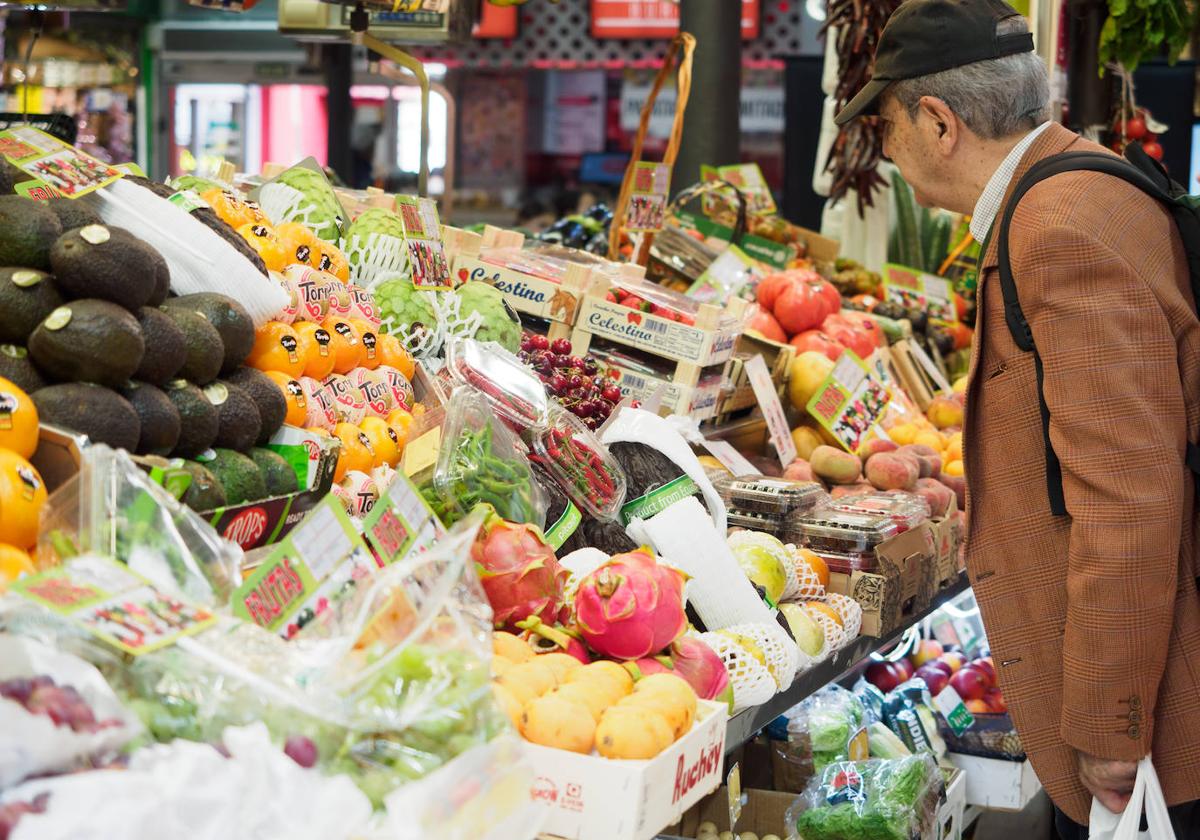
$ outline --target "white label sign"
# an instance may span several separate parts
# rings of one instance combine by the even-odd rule
[[[770,437],[776,449],[782,466],[786,467],[796,458],[797,452],[784,411],[762,355],[758,354],[745,363],[745,369],[767,424]]]

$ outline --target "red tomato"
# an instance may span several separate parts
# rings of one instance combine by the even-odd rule
[[[876,349],[876,337],[879,332],[877,325],[873,331],[848,316],[857,313],[840,313],[829,316],[822,325],[821,330],[864,360]]]
[[[1135,116],[1126,122],[1124,126],[1124,136],[1131,140],[1138,140],[1143,138],[1147,132],[1147,126],[1144,120],[1139,116]]]
[[[841,311],[842,305],[841,295],[833,285],[822,278],[814,281],[810,280],[810,284],[814,286],[826,304],[829,315]]]
[[[768,339],[782,343],[786,343],[787,337],[783,329],[773,315],[759,304],[747,325],[747,329],[757,331]]]
[[[857,331],[870,340],[873,350],[883,347],[886,341],[878,322],[865,313],[853,311],[846,311],[839,314],[855,324]]]
[[[1143,144],[1143,151],[1150,157],[1157,161],[1161,161],[1163,157],[1163,148],[1157,141],[1151,141]]]
[[[793,335],[819,326],[828,314],[826,301],[808,283],[796,282],[787,286],[780,294],[775,303],[773,310],[775,317],[786,332]]]
[[[818,330],[808,330],[793,337],[790,344],[796,348],[797,354],[809,351],[814,351],[823,354],[831,360],[836,361],[846,349],[843,345],[825,333]]]
[[[759,303],[768,310],[772,310],[779,295],[791,281],[789,275],[785,273],[776,273],[764,277],[758,284],[756,288],[756,298]]]

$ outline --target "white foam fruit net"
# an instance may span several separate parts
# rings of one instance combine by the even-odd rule
[[[853,637],[847,637],[844,627],[835,620],[824,611],[816,607],[810,602],[803,605],[804,609],[822,629],[825,634],[830,652],[839,650],[851,641]]]
[[[791,561],[790,566],[796,581],[796,589],[792,595],[785,595],[784,600],[806,601],[811,600],[822,600],[825,596],[825,589],[816,573],[805,558],[802,549],[789,544],[788,548],[791,554]]]
[[[411,273],[407,243],[398,237],[379,233],[370,233],[365,239],[357,233],[348,240],[343,238],[340,245],[349,265],[351,283],[369,289],[386,280],[393,279],[398,275],[409,277]]]
[[[850,597],[836,593],[828,593],[826,597],[827,603],[843,619],[843,632],[846,638],[846,642],[852,641],[859,636],[862,624],[863,612],[861,605]]]
[[[451,336],[459,338],[472,338],[485,321],[481,313],[473,311],[465,315],[461,313],[462,299],[452,291],[438,295],[437,309],[445,327],[447,336]]]
[[[722,660],[728,673],[734,696],[734,712],[762,704],[771,699],[777,691],[777,684],[767,667],[748,650],[726,634],[710,631],[699,636]]]
[[[781,601],[786,601],[796,598],[799,594],[801,584],[797,572],[796,565],[789,557],[789,561],[784,563],[786,581]]]
[[[274,226],[286,222],[298,222],[304,224],[319,238],[327,242],[336,242],[340,238],[337,218],[330,218],[302,192],[286,184],[275,182],[262,185],[259,194],[259,203],[262,210]]]

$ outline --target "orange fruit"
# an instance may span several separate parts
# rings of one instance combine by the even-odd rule
[[[369,438],[358,426],[343,422],[335,426],[333,433],[341,442],[341,448],[333,482],[339,483],[347,472],[354,471],[369,473],[375,461],[375,454]]]
[[[367,321],[361,319],[351,318],[348,322],[358,334],[361,342],[361,351],[359,366],[373,370],[381,364],[378,348],[379,333],[377,329]]]
[[[334,276],[343,283],[349,283],[349,268],[348,263],[342,251],[332,243],[321,240],[317,250],[314,266],[319,270]]]
[[[395,430],[400,440],[401,450],[406,442],[415,418],[414,415],[402,407],[397,407],[388,414],[385,420],[388,426]]]
[[[9,544],[0,543],[0,592],[4,591],[6,584],[15,581],[24,575],[35,575],[38,571],[27,551]]]
[[[254,344],[244,364],[265,371],[277,371],[288,374],[292,378],[296,378],[304,374],[306,359],[301,355],[297,334],[293,327],[278,321],[269,321],[256,331]]]
[[[308,416],[307,404],[302,386],[298,379],[278,371],[265,371],[266,375],[279,386],[287,404],[287,411],[284,422],[290,426],[303,427]]]
[[[284,248],[286,264],[302,264],[316,268],[319,264],[322,242],[307,226],[297,222],[288,222],[277,225],[275,230]]]
[[[0,541],[22,548],[30,548],[35,544],[38,537],[39,515],[47,496],[45,484],[35,468],[25,458],[10,450],[0,448]]]
[[[336,359],[331,347],[331,339],[329,333],[319,324],[309,321],[301,321],[292,326],[298,338],[301,354],[305,361],[304,375],[321,381],[332,372]]]
[[[401,440],[397,431],[387,424],[384,419],[377,417],[365,417],[359,426],[363,433],[368,437],[375,454],[374,466],[385,464],[394,467],[398,463],[401,452]]]
[[[284,248],[273,229],[268,224],[249,222],[236,227],[236,232],[258,253],[268,271],[281,271],[286,264]]]
[[[269,221],[262,212],[258,204],[244,199],[235,193],[217,188],[213,188],[200,193],[200,198],[206,202],[220,219],[235,229],[247,224],[268,225]]]
[[[828,566],[822,558],[811,550],[802,548],[797,550],[800,556],[809,566],[818,578],[823,588],[828,588],[830,580],[830,572]]]
[[[415,361],[405,346],[396,336],[374,329],[376,336],[376,349],[377,365],[389,366],[395,369],[411,382],[415,372]]]
[[[345,375],[360,365],[363,349],[361,338],[358,332],[347,319],[337,318],[327,318],[322,325],[331,337],[331,349],[335,357],[334,372]]]
[[[36,408],[27,393],[10,380],[0,377],[0,447],[14,451],[24,459],[32,456],[38,445],[38,416]]]
[[[809,611],[824,615],[834,621],[838,627],[843,627],[844,625],[840,615],[832,608],[828,604],[817,601],[809,601],[804,603],[804,608]]]

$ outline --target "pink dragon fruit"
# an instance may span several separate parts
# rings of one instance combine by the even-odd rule
[[[586,647],[572,632],[558,626],[547,625],[537,615],[516,623],[522,629],[521,638],[526,641],[536,653],[548,653],[557,652],[566,653],[584,664],[590,664],[591,658]]]
[[[720,656],[701,640],[690,636],[681,636],[672,645],[670,651],[675,673],[687,681],[701,699],[724,701],[728,703],[732,713],[733,691],[727,670]]]
[[[636,660],[662,650],[683,633],[687,626],[682,595],[684,576],[678,571],[659,565],[646,548],[616,556],[586,577],[579,585],[574,604],[577,625],[585,640],[598,653],[615,659]]]
[[[644,657],[634,661],[628,661],[623,664],[635,681],[647,676],[660,673],[674,673],[674,665],[669,656],[661,655],[653,657]]]
[[[488,600],[494,612],[494,624],[497,629],[511,629],[518,632],[517,623],[534,615],[549,624],[558,622],[563,605],[563,590],[569,573],[559,565],[553,549],[545,542],[539,529],[532,525],[505,521],[489,508],[488,515],[472,546],[471,553]]]

